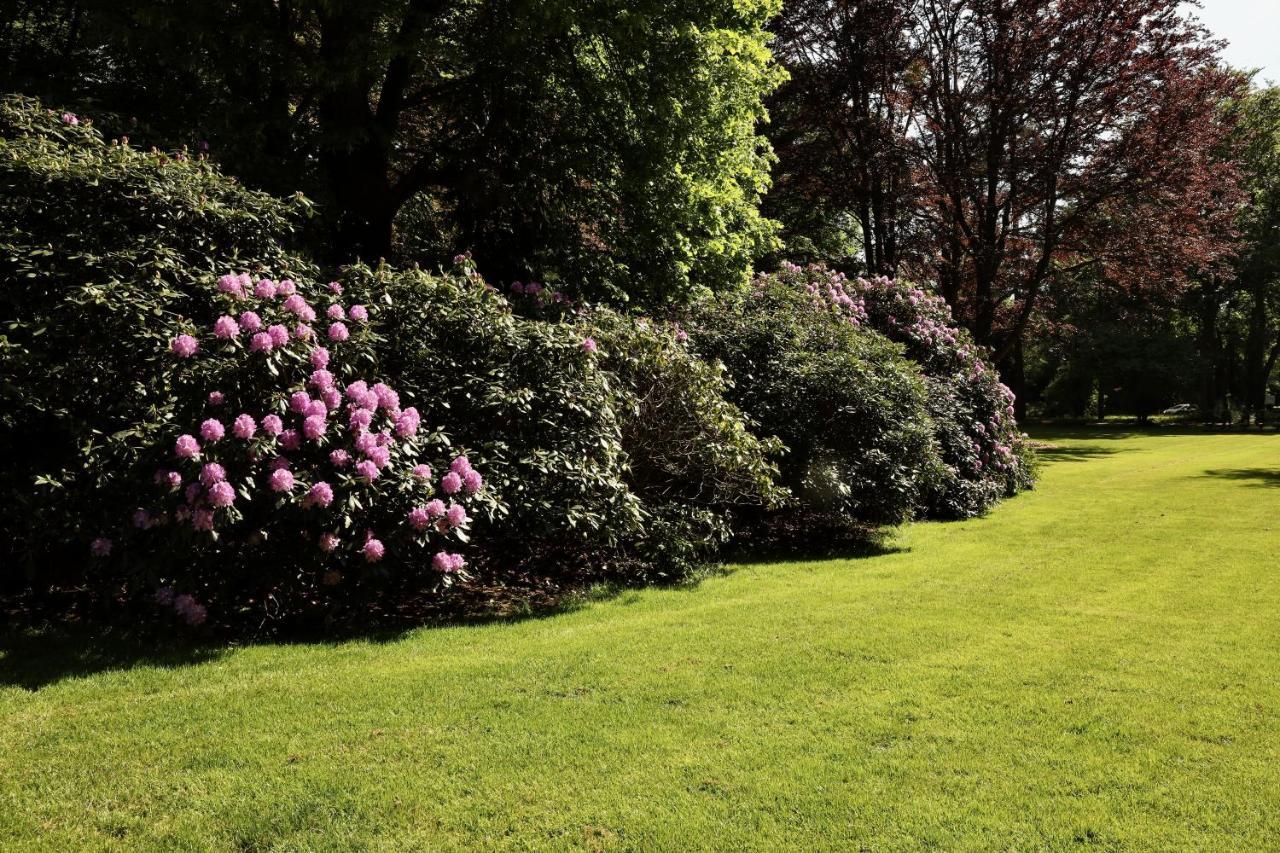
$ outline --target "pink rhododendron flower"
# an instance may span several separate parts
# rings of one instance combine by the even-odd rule
[[[344,467],[350,463],[350,455],[345,449],[336,449],[330,452],[329,458],[332,465],[338,468]]]
[[[324,347],[314,347],[309,355],[309,359],[313,368],[320,369],[327,367],[330,357],[328,350]]]
[[[272,472],[269,477],[269,485],[272,490],[279,493],[288,492],[293,489],[295,482],[293,474],[287,468],[281,468]]]
[[[204,532],[211,532],[214,528],[214,513],[211,509],[202,507],[196,509],[192,512],[191,521],[193,529]]]
[[[373,414],[367,409],[357,409],[351,413],[349,420],[349,427],[353,432],[362,433],[367,431],[372,422]]]
[[[274,343],[272,337],[266,332],[258,332],[252,336],[249,349],[253,352],[269,353],[274,347]]]
[[[275,347],[281,347],[287,344],[289,340],[289,333],[287,327],[277,324],[269,327],[267,331]]]
[[[522,294],[524,293],[524,287],[522,283],[517,280],[510,285],[510,289],[513,293]]]
[[[341,305],[335,304],[331,304],[326,311],[326,316],[331,320],[341,320],[345,319],[345,312]]]
[[[244,331],[252,333],[259,331],[262,327],[262,320],[256,312],[250,311],[243,311],[239,317],[239,325]]]
[[[300,323],[294,328],[293,336],[299,340],[310,340],[313,335],[313,331],[312,327],[304,323]]]
[[[462,478],[455,472],[451,471],[443,476],[440,483],[443,492],[448,495],[452,495],[458,493],[462,488],[463,483]]]
[[[215,507],[228,507],[232,505],[235,499],[235,492],[233,487],[227,481],[220,481],[209,487],[208,494],[209,503]]]
[[[408,522],[416,531],[421,531],[427,528],[430,524],[430,520],[424,507],[414,507],[408,514]]]
[[[221,315],[215,322],[213,328],[215,336],[220,339],[231,339],[236,338],[239,334],[240,328],[235,319],[228,315]]]
[[[438,571],[445,573],[454,573],[460,571],[465,565],[465,561],[460,555],[443,552],[439,552],[433,556],[433,567]]]
[[[210,462],[203,465],[200,475],[200,481],[207,487],[226,479],[226,472],[222,465],[215,462]]]
[[[397,393],[384,383],[377,383],[371,389],[377,400],[378,406],[384,409],[390,410],[399,408],[399,398]]]
[[[362,460],[355,466],[357,475],[367,482],[371,483],[377,479],[379,475],[379,470],[373,462],[368,460]]]
[[[284,309],[296,315],[302,314],[307,305],[306,301],[301,295],[294,293],[284,300],[283,305]]]
[[[466,456],[459,456],[452,461],[450,467],[451,472],[463,475],[472,469],[471,463]]]
[[[156,484],[160,486],[175,490],[181,487],[183,481],[180,473],[176,471],[166,471],[162,470],[157,472],[156,479]]]
[[[350,320],[357,322],[364,322],[368,320],[368,310],[362,305],[357,304],[352,306],[348,311],[348,316]]]
[[[302,413],[306,416],[318,416],[322,418],[327,417],[329,410],[325,402],[320,399],[313,399],[308,404],[306,410]]]
[[[450,526],[455,528],[460,527],[467,523],[470,519],[467,515],[464,507],[458,504],[451,504],[446,513],[446,518]]]
[[[429,516],[433,519],[443,517],[446,512],[446,507],[442,500],[438,499],[433,499],[426,504],[425,508]]]
[[[214,390],[208,396],[208,401],[211,406],[221,406],[225,401],[225,395],[220,391]]]
[[[342,398],[340,393],[336,388],[332,387],[322,391],[320,395],[321,399],[324,403],[329,411],[337,411],[341,405]]]
[[[183,333],[174,338],[171,344],[171,351],[180,357],[184,358],[188,358],[194,355],[197,351],[199,346],[197,340],[190,335]]]
[[[275,282],[265,278],[258,281],[254,288],[254,295],[261,299],[272,299],[276,294],[276,286]]]
[[[295,284],[292,280],[286,279],[278,282],[276,294],[279,297],[286,297],[295,294],[297,289]]]
[[[479,472],[473,469],[467,471],[463,478],[463,487],[466,494],[474,494],[480,491],[483,487],[483,479]]]
[[[272,414],[264,417],[261,422],[264,433],[270,436],[276,436],[280,435],[283,429],[283,424],[281,418],[276,415]]]
[[[361,432],[357,437],[354,443],[354,446],[357,452],[367,455],[370,451],[377,447],[377,438],[375,434],[366,432]]]
[[[343,294],[343,287],[339,282],[333,281],[328,284],[328,289],[332,292],[336,294]]]
[[[388,448],[383,446],[378,446],[371,449],[368,453],[368,457],[380,470],[386,468],[390,463],[390,452]]]
[[[345,393],[349,399],[358,400],[362,399],[368,392],[368,384],[363,380],[357,380],[348,384],[345,389]]]
[[[305,412],[311,400],[308,394],[304,391],[298,391],[291,394],[289,400],[289,407],[291,411],[301,414]]]
[[[374,538],[370,538],[365,543],[362,550],[367,562],[376,562],[382,559],[385,553],[385,548],[379,539]]]
[[[90,544],[90,553],[95,557],[104,558],[110,555],[113,548],[113,544],[112,540],[103,537],[99,537],[92,540]]]
[[[387,430],[382,430],[376,434],[376,442],[379,447],[387,447],[391,445],[394,440],[391,434]]]
[[[246,441],[252,439],[257,429],[257,425],[254,419],[250,415],[242,413],[236,417],[233,423],[232,430],[235,437]]]
[[[432,470],[427,464],[417,464],[412,470],[412,475],[416,478],[422,480],[430,480],[432,475]]]
[[[273,471],[281,469],[290,469],[292,464],[288,458],[281,455],[273,458],[268,465],[269,470]]]
[[[238,276],[229,274],[218,277],[217,287],[220,292],[231,294],[237,298],[243,298],[244,294],[243,285]]]
[[[178,596],[171,601],[176,613],[190,625],[197,626],[203,623],[207,617],[207,609],[188,594]]]
[[[304,420],[302,432],[304,437],[308,440],[315,440],[324,435],[327,428],[327,421],[325,417],[320,415],[309,415]]]
[[[179,437],[175,444],[175,453],[178,458],[187,459],[192,459],[196,458],[200,455],[201,449],[197,440],[192,436],[188,434],[184,434]]]
[[[331,552],[335,550],[340,543],[339,537],[335,534],[331,532],[326,532],[320,536],[319,543],[321,549],[326,552]]]
[[[314,387],[322,391],[334,386],[334,377],[331,372],[324,368],[314,369],[309,378],[309,384]]]
[[[403,438],[415,436],[419,428],[420,418],[416,409],[411,407],[402,411],[395,421],[396,434]]]
[[[307,497],[308,503],[313,506],[324,507],[328,507],[332,502],[334,498],[334,493],[332,487],[326,482],[321,481],[314,484],[308,492]]]
[[[331,341],[340,342],[348,340],[349,336],[349,331],[345,325],[341,322],[333,322],[328,329],[328,337]]]
[[[589,337],[582,341],[581,347],[584,352],[591,353],[597,352],[598,348],[596,341],[593,338]]]
[[[210,418],[202,422],[200,430],[202,438],[207,442],[211,443],[215,443],[223,438],[225,434],[225,427],[220,421],[214,418]]]
[[[282,448],[288,451],[293,451],[298,450],[301,446],[302,439],[300,433],[295,429],[286,429],[280,435],[279,439]]]

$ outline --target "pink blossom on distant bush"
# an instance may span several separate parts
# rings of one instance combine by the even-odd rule
[[[410,524],[415,530],[420,531],[424,530],[430,525],[430,519],[424,507],[414,507],[408,514],[407,518]]]
[[[290,469],[292,464],[288,458],[284,456],[277,456],[272,458],[268,464],[268,470],[273,471],[283,469]]]
[[[340,543],[339,537],[335,534],[331,532],[325,532],[320,536],[319,543],[321,550],[328,552],[334,551]]]
[[[322,391],[320,396],[327,409],[335,412],[340,408],[342,399],[341,394],[335,387],[330,387]]]
[[[175,444],[175,454],[178,458],[185,459],[196,459],[200,454],[201,448],[197,440],[192,436],[188,434],[183,434],[177,440]]]
[[[344,323],[340,322],[334,322],[329,326],[327,334],[329,339],[336,342],[343,342],[349,339],[349,331]]]
[[[375,538],[369,538],[362,548],[365,559],[369,562],[376,562],[382,559],[385,553],[385,548],[382,542]]]
[[[463,487],[466,494],[474,494],[480,491],[483,487],[483,479],[479,472],[473,469],[467,471],[463,478]]]
[[[209,418],[202,422],[200,429],[202,438],[207,442],[211,443],[215,443],[223,438],[225,434],[225,428],[223,424],[215,418]]]
[[[438,571],[444,573],[453,573],[461,571],[465,566],[465,561],[461,555],[444,552],[439,552],[434,555],[432,562],[434,568]]]
[[[258,281],[254,288],[254,295],[261,299],[272,299],[276,294],[276,286],[275,282],[265,278]]]
[[[330,461],[333,466],[338,468],[342,468],[346,466],[350,463],[350,454],[345,450],[340,448],[332,451],[329,456]]]
[[[326,311],[326,316],[331,320],[344,320],[346,315],[341,305],[335,304],[331,304]]]
[[[332,373],[326,369],[322,368],[318,368],[311,373],[308,381],[310,385],[322,391],[334,387],[334,377]]]
[[[325,347],[317,346],[312,349],[309,355],[309,361],[313,368],[320,369],[326,368],[330,359],[330,353]]]
[[[209,392],[208,401],[211,406],[221,406],[225,401],[225,395],[220,391],[216,391]]]
[[[211,485],[208,490],[208,495],[209,503],[215,507],[227,507],[233,504],[235,497],[235,492],[233,487],[229,483],[224,480]]]
[[[455,471],[451,471],[443,476],[440,482],[442,491],[449,496],[458,493],[462,488],[463,482],[461,477]]]
[[[239,325],[244,331],[252,333],[259,331],[262,327],[262,321],[260,317],[256,312],[250,311],[243,311],[239,317]]]
[[[328,284],[328,289],[332,292],[339,295],[343,293],[343,286],[339,282],[333,281]]]
[[[217,286],[219,291],[225,293],[230,294],[238,298],[243,298],[244,294],[244,290],[243,285],[238,276],[229,274],[218,277]]]
[[[280,434],[279,439],[282,448],[289,451],[294,451],[300,449],[302,440],[300,433],[295,429],[286,429]]]
[[[327,421],[323,416],[317,415],[309,415],[304,420],[302,434],[308,440],[316,440],[325,434],[327,427]]]
[[[377,479],[379,475],[379,470],[375,463],[369,460],[362,460],[355,465],[357,475],[368,483],[371,483]]]
[[[372,450],[377,447],[377,438],[375,434],[364,431],[360,431],[356,438],[353,445],[356,451],[366,455]]]
[[[357,322],[367,322],[369,314],[366,308],[362,305],[357,304],[352,306],[348,311],[348,316],[350,320]]]
[[[270,353],[274,348],[274,343],[270,334],[266,332],[258,332],[251,337],[250,350],[253,352]]]
[[[321,399],[311,399],[302,415],[307,416],[318,416],[322,418],[327,418],[329,411],[327,404]]]
[[[391,410],[399,408],[399,396],[395,391],[385,384],[380,382],[374,385],[371,389],[375,396],[380,407],[384,409]]]
[[[331,486],[327,482],[321,481],[314,484],[307,493],[307,501],[309,505],[321,507],[328,507],[332,502],[334,498],[334,492]]]
[[[210,462],[203,465],[200,474],[200,481],[207,487],[226,479],[226,472],[221,464],[214,462]]]
[[[269,478],[269,484],[271,489],[276,492],[286,492],[291,491],[295,482],[293,474],[287,469],[281,468],[272,472]]]
[[[105,558],[111,554],[113,547],[113,541],[104,537],[99,537],[92,540],[90,544],[90,552],[94,557]]]
[[[308,394],[304,391],[298,391],[291,394],[289,400],[289,407],[291,411],[301,414],[305,412],[311,400]]]
[[[419,480],[430,480],[432,475],[432,470],[427,464],[416,464],[412,470],[412,475]]]
[[[289,339],[289,334],[288,329],[283,325],[277,324],[269,327],[267,331],[275,348],[282,347],[288,343]]]
[[[197,340],[190,335],[185,333],[179,335],[174,338],[171,344],[171,349],[173,353],[183,358],[188,358],[194,355],[197,351],[199,347]]]
[[[584,352],[590,353],[594,353],[598,351],[598,344],[593,338],[589,337],[582,341],[581,347]]]
[[[387,468],[390,463],[390,452],[388,448],[383,446],[377,446],[368,450],[368,458],[381,470]]]
[[[424,507],[429,516],[434,519],[443,517],[446,513],[446,507],[442,500],[438,499],[431,499]]]
[[[236,338],[239,334],[240,328],[235,319],[228,315],[221,315],[215,322],[213,328],[215,336],[220,339],[231,339]]]
[[[462,526],[468,522],[469,518],[463,506],[459,504],[450,504],[446,513],[446,518],[450,526],[457,528]]]
[[[283,424],[281,418],[273,413],[264,417],[261,422],[262,428],[264,433],[269,436],[279,436],[283,430]]]
[[[450,463],[450,472],[462,475],[473,469],[467,456],[458,456]]]

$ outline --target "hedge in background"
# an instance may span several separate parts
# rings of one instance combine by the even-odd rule
[[[816,306],[843,318],[852,326],[873,329],[905,347],[906,355],[919,366],[927,386],[926,402],[933,424],[944,467],[941,476],[929,482],[921,493],[921,509],[929,516],[939,518],[963,518],[981,514],[1001,498],[1031,487],[1034,479],[1029,450],[1014,419],[1013,395],[966,331],[956,325],[946,301],[911,284],[886,278],[851,280],[818,264],[805,267],[785,263],[778,273],[760,277],[758,286],[766,288],[777,284],[808,295]]]
[[[811,296],[788,281],[761,277],[750,291],[704,303],[690,318],[688,332],[698,352],[725,365],[733,383],[730,397],[752,418],[761,434],[778,436],[787,449],[778,457],[782,482],[798,498],[804,510],[871,526],[897,524],[907,519],[930,488],[939,468],[924,384],[915,365],[903,357],[900,348],[874,332],[856,327],[826,310],[815,310]]]

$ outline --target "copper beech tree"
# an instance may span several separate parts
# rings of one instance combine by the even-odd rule
[[[1242,83],[1220,63],[1217,43],[1179,10],[1180,0],[792,0],[775,26],[776,49],[793,76],[772,109],[787,120],[774,132],[780,160],[775,194],[834,193],[863,226],[865,267],[934,281],[961,321],[1002,360],[1017,360],[1020,343],[1051,282],[1061,286],[1082,268],[1126,288],[1178,289],[1190,274],[1222,264],[1230,248],[1231,221],[1239,200],[1235,166],[1223,154],[1232,123],[1222,105]]]

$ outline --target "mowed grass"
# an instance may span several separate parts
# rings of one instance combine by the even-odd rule
[[[1062,848],[1084,843],[1114,848],[1257,849],[1275,846],[1280,833],[1280,436],[1110,432],[1054,433],[1041,487],[970,523],[913,525],[896,538],[894,552],[870,558],[741,566],[694,589],[633,591],[570,613],[500,624],[423,629],[389,642],[257,646],[200,658],[71,676],[10,660],[2,669],[22,676],[0,687],[0,848],[459,848],[733,849]]]

